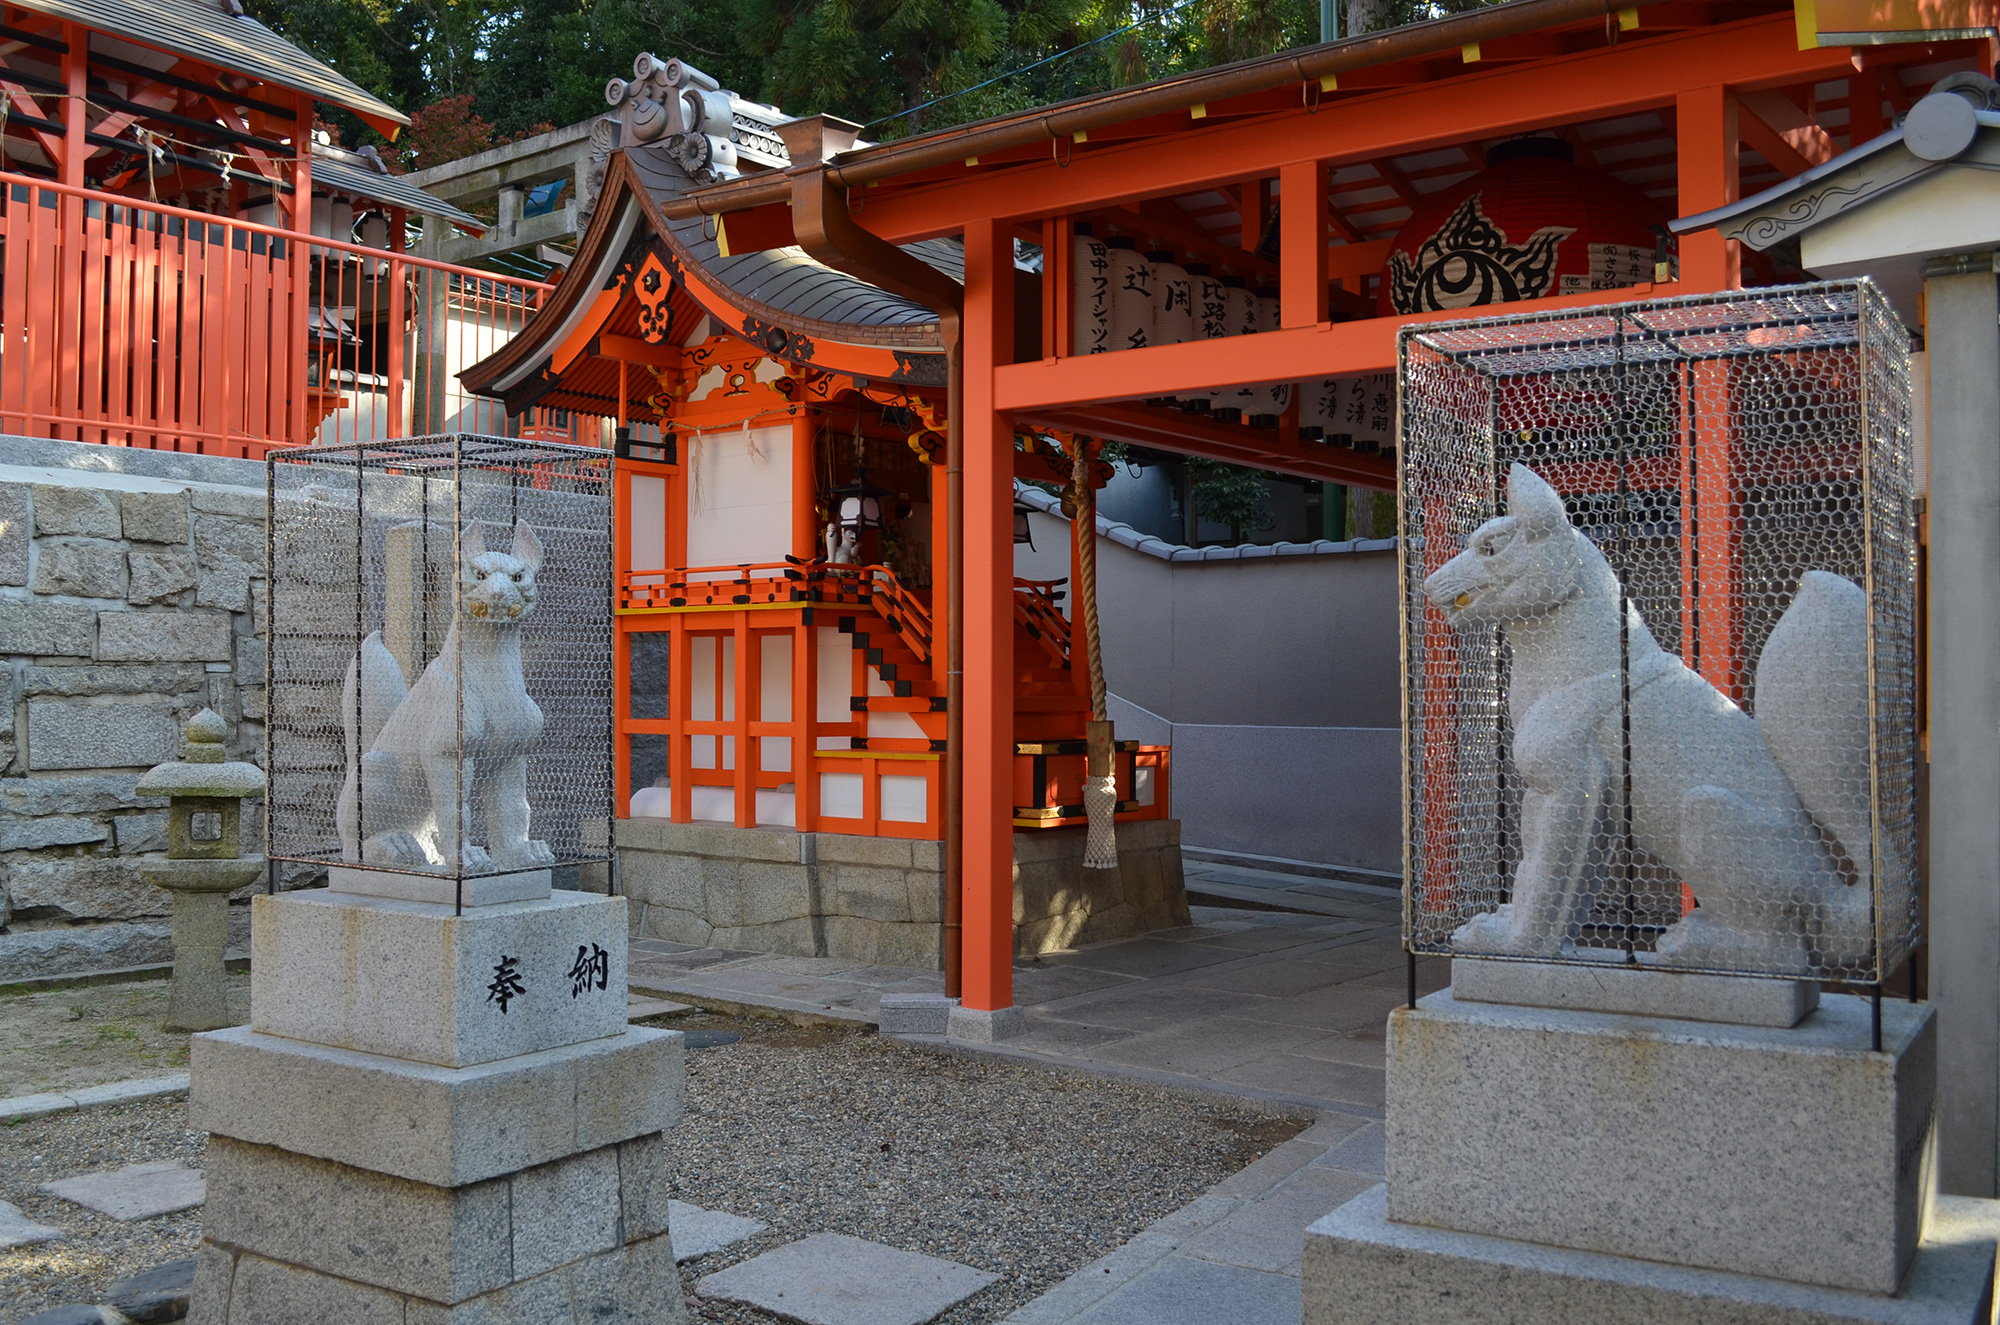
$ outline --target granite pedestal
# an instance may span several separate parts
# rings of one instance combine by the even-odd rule
[[[573,894],[466,909],[390,899],[311,892],[257,899],[253,917],[253,1024],[193,1039],[190,1122],[211,1132],[204,1233],[190,1318],[197,1325],[259,1325],[267,1321],[673,1325],[687,1318],[670,1238],[666,1134],[681,1114],[684,1051],[680,1034],[625,1024],[625,900]]]
[[[1930,1006],[1884,1002],[1881,1052],[1873,1050],[1868,1000],[1828,994],[1794,1026],[1740,1024],[1465,1000],[1449,989],[1389,1017],[1385,1183],[1308,1229],[1304,1269],[1306,1325],[1392,1320],[1417,1322],[1804,1321],[1989,1322],[2000,1204],[1960,1201],[1935,1214],[1935,1019]],[[1784,1021],[1797,994],[1684,990],[1745,1017]],[[1525,974],[1474,970],[1470,990],[1515,995]],[[1635,988],[1586,993],[1566,985],[1555,993],[1630,1005],[1654,973],[1636,972]]]
[[[1934,1015],[1928,1004],[1884,1003],[1883,1053],[1872,1053],[1869,1002],[1853,996],[1830,996],[1799,1026],[1789,1030],[1463,1002],[1446,990],[1391,1014],[1388,1032],[1386,1158],[1389,1217],[1400,1222],[1873,1292],[1894,1292],[1917,1245],[1930,1176],[1936,1069]]]

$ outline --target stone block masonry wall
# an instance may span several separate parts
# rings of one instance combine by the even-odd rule
[[[257,462],[0,436],[0,696],[7,718],[0,725],[0,983],[154,965],[170,961],[169,894],[145,882],[138,862],[165,851],[166,802],[135,795],[143,770],[179,756],[179,724],[205,706],[229,724],[229,757],[261,763],[264,719],[265,479]],[[262,804],[246,805],[245,852],[262,851]],[[247,910],[232,923],[233,947],[247,942]]]
[[[941,961],[944,874],[941,842],[671,822],[643,816],[614,824],[623,888],[630,900],[633,936],[725,948],[930,969]],[[1041,829],[1015,833],[1015,953],[1025,956],[1189,923],[1176,820],[1119,823],[1120,867],[1115,871],[1083,871],[1084,828]],[[584,886],[602,887],[600,875]]]

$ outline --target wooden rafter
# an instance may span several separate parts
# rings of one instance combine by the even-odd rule
[[[1387,185],[1402,202],[1413,210],[1421,204],[1422,198],[1406,175],[1387,158],[1378,158],[1368,162],[1383,183]]]

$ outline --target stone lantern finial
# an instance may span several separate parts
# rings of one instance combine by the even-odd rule
[[[226,1010],[224,952],[228,928],[228,894],[256,880],[266,867],[265,857],[241,855],[241,800],[265,793],[265,775],[253,764],[225,759],[226,724],[214,711],[204,708],[185,723],[186,759],[156,766],[139,779],[138,790],[141,795],[165,796],[169,799],[168,858],[142,863],[148,881],[173,893],[172,936],[175,956],[167,1029],[196,1031],[216,1029],[232,1024]]]
[[[186,742],[185,762],[193,764],[216,764],[226,762],[223,744],[227,735],[227,728],[222,718],[211,709],[205,708],[188,720],[184,727]]]

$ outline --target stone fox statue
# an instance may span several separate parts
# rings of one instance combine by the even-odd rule
[[[1755,720],[1657,643],[1634,607],[1628,610],[1632,823],[1636,845],[1680,876],[1700,905],[1661,935],[1655,951],[1672,964],[1800,973],[1867,960],[1872,939],[1866,598],[1858,585],[1825,571],[1809,571],[1765,647],[1756,669]],[[1510,902],[1471,919],[1453,937],[1460,951],[1555,956],[1588,918],[1591,886],[1608,881],[1601,834],[1622,835],[1619,585],[1602,552],[1570,524],[1558,494],[1535,473],[1516,463],[1508,476],[1508,514],[1482,524],[1463,551],[1424,580],[1426,598],[1456,627],[1497,626],[1513,651],[1507,698],[1522,789],[1520,861]],[[1879,862],[1889,881],[1902,878],[1900,861]]]
[[[456,616],[441,651],[406,692],[398,664],[377,633],[369,634],[348,667],[341,704],[349,770],[338,802],[337,819],[345,859],[422,870],[479,872],[547,866],[554,858],[545,842],[530,839],[525,761],[544,729],[542,712],[525,690],[520,627],[534,609],[543,548],[531,529],[522,522],[515,527],[511,552],[487,551],[478,525],[467,526],[461,540]],[[470,843],[474,800],[484,808],[487,848]]]

